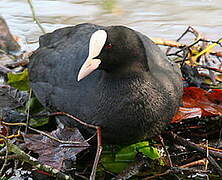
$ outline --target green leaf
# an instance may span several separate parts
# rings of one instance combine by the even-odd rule
[[[127,168],[129,163],[123,162],[119,162],[115,160],[115,155],[111,152],[105,152],[107,153],[103,153],[101,158],[102,164],[105,168],[107,170],[114,173],[118,173]]]
[[[158,151],[156,147],[150,146],[148,141],[143,141],[145,142],[141,142],[124,147],[119,151],[115,154],[114,154],[111,152],[107,152],[103,153],[102,158],[102,163],[105,168],[106,169],[114,173],[118,173],[122,171],[128,167],[130,163],[132,163],[135,159],[136,156],[138,152],[142,153],[143,155],[153,160],[160,158],[159,152]]]
[[[33,95],[28,101],[26,104],[26,113],[29,107],[29,112],[31,115],[41,112],[43,109],[44,111],[44,108],[40,103],[37,98]],[[48,119],[49,120],[47,116],[46,118],[30,119],[30,125],[34,127],[42,126],[48,123]]]
[[[31,114],[35,114],[43,110],[44,110],[44,108],[35,96],[33,95],[34,96],[30,98],[26,104],[26,110],[27,110],[29,106],[29,113]]]
[[[142,148],[138,151],[142,153],[147,157],[148,157],[153,160],[160,158],[160,155],[157,149],[157,148],[150,146],[146,146],[148,147]]]
[[[35,119],[31,118],[30,121],[30,126],[35,127],[39,127],[47,124],[49,120],[48,118],[43,118]]]
[[[28,69],[26,68],[23,72],[19,73],[11,73],[11,72],[7,74],[8,79],[7,83],[13,87],[17,89],[22,91],[26,91],[30,89],[29,86],[28,73]]]

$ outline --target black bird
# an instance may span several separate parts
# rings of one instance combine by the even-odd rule
[[[90,124],[100,126],[102,130],[102,137],[104,141],[110,144],[128,144],[136,142],[146,137],[150,138],[160,133],[168,122],[172,119],[180,104],[182,95],[182,83],[180,70],[176,65],[170,62],[157,45],[144,35],[132,29],[122,26],[111,26],[105,27],[92,24],[80,24],[75,26],[63,28],[47,34],[40,37],[40,47],[33,54],[30,58],[30,64],[29,69],[31,86],[36,96],[43,105],[50,111],[60,111],[69,113]],[[74,120],[66,117],[60,117],[60,121],[64,124],[70,126],[80,126]]]

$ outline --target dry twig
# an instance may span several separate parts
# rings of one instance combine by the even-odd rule
[[[163,147],[166,154],[167,155],[170,167],[173,167],[172,161],[170,156],[169,152],[166,147],[163,139],[161,135],[159,135],[159,138]]]
[[[3,174],[3,172],[6,166],[7,166],[8,156],[9,151],[8,150],[8,141],[6,137],[0,134],[0,138],[3,139],[4,143],[5,143],[6,151],[4,158],[4,162],[1,169],[0,170],[0,177],[4,177],[2,176]]]
[[[172,132],[172,136],[174,139],[175,140],[181,144],[186,147],[187,146],[200,152],[204,155],[206,156],[207,155],[207,157],[206,157],[213,166],[214,168],[221,177],[222,177],[222,170],[220,166],[218,164],[213,158],[211,155],[215,155],[215,154],[211,152],[213,151],[209,151],[209,155],[206,154],[207,153],[206,150],[200,147],[194,143],[183,138],[173,133]]]
[[[38,19],[35,13],[34,6],[33,8],[32,0],[28,0],[28,3],[31,9],[32,13],[33,21],[36,22],[36,23],[41,30],[44,35],[46,33],[44,29],[41,25],[41,24]]]

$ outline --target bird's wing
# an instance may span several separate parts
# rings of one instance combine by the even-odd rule
[[[40,46],[33,54],[30,58],[30,62],[29,69],[31,86],[35,94],[42,104],[46,107],[51,110],[56,110],[69,112],[75,114],[79,112],[88,103],[92,103],[94,90],[98,80],[99,80],[100,74],[98,71],[89,76],[82,81],[77,82],[77,76],[80,68],[86,59],[88,54],[88,47],[90,38],[93,32],[94,32],[100,28],[100,26],[89,24],[82,24],[72,27],[68,27],[60,29],[48,34],[41,36],[40,41]],[[73,105],[77,105],[74,108]],[[86,111],[87,114],[87,108]]]

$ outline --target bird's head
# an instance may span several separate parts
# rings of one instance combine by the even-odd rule
[[[123,26],[110,26],[100,30],[95,31],[91,36],[89,44],[89,49],[88,56],[81,68],[79,72],[77,80],[79,81],[84,78],[97,69],[106,71],[107,72],[121,72],[129,70],[130,71],[144,70],[146,62],[145,61],[146,57],[144,47],[136,32],[133,30]]]

